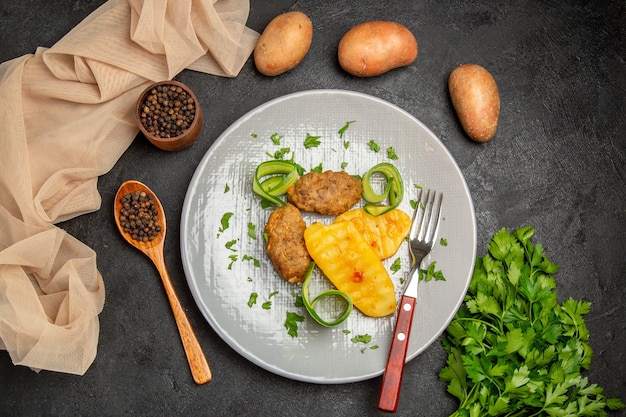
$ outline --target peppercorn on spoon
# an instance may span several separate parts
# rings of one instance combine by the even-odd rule
[[[125,240],[150,258],[155,265],[161,277],[170,305],[172,309],[194,381],[198,384],[203,384],[212,380],[211,371],[205,356],[188,319],[176,294],[164,261],[164,245],[166,230],[166,222],[164,210],[157,196],[144,184],[137,181],[131,180],[123,183],[116,194],[114,206],[115,220],[118,229]],[[120,215],[123,208],[122,198],[138,191],[154,196],[152,202],[156,211],[157,222],[160,228],[152,240],[142,241],[133,239],[130,232],[126,231],[120,220]]]

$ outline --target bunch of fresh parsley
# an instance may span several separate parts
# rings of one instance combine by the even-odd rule
[[[603,389],[581,375],[581,370],[590,369],[592,350],[588,343],[589,334],[583,316],[589,312],[591,303],[569,299],[562,303],[557,302],[556,285],[553,276],[560,268],[547,259],[540,244],[533,245],[530,240],[535,231],[528,226],[509,233],[505,228],[493,235],[486,256],[478,258],[465,301],[446,331],[443,344],[448,356],[446,366],[440,371],[440,379],[448,383],[448,392],[460,400],[459,409],[451,416],[605,416],[608,410],[618,410],[625,406],[620,398],[607,398],[602,395]]]

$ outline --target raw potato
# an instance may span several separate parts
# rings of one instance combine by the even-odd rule
[[[360,77],[370,77],[379,75],[396,68],[407,66],[414,62],[418,54],[418,44],[413,34],[404,26],[396,22],[386,21],[372,21],[359,24],[348,31],[342,38],[338,47],[338,57],[341,67],[350,74]]]
[[[351,221],[369,245],[376,253],[381,260],[387,259],[395,254],[404,241],[411,226],[411,220],[410,216],[400,209],[396,209],[379,216],[374,216],[367,213],[361,208],[348,211],[335,218],[335,222],[344,221]]]
[[[498,123],[500,108],[500,100],[497,85],[492,75],[484,68],[475,64],[463,64],[453,70],[449,77],[448,84],[451,100],[463,128],[470,138],[478,142],[486,142],[492,139],[496,132]]]
[[[325,275],[337,289],[344,292],[350,296],[354,306],[367,316],[376,317],[383,317],[395,312],[396,306],[395,289],[386,269],[374,251],[360,234],[352,222],[344,221],[325,226],[318,222],[314,223],[307,227],[304,234],[306,245],[310,255]]]
[[[313,24],[306,14],[298,11],[291,11],[276,16],[267,26],[260,37],[254,51],[254,60],[257,70],[261,73],[268,76],[276,76],[292,69],[298,65],[307,54],[311,44],[313,35]]]

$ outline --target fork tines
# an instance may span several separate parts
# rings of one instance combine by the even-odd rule
[[[434,190],[426,189],[421,189],[418,199],[410,236],[426,243],[432,243],[437,231],[441,210],[443,194]]]

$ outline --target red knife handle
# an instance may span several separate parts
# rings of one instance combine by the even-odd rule
[[[398,404],[400,390],[411,328],[416,300],[415,298],[403,295],[400,302],[393,338],[389,352],[388,360],[385,371],[383,375],[381,390],[379,395],[378,408],[384,411],[392,412],[396,412]]]

